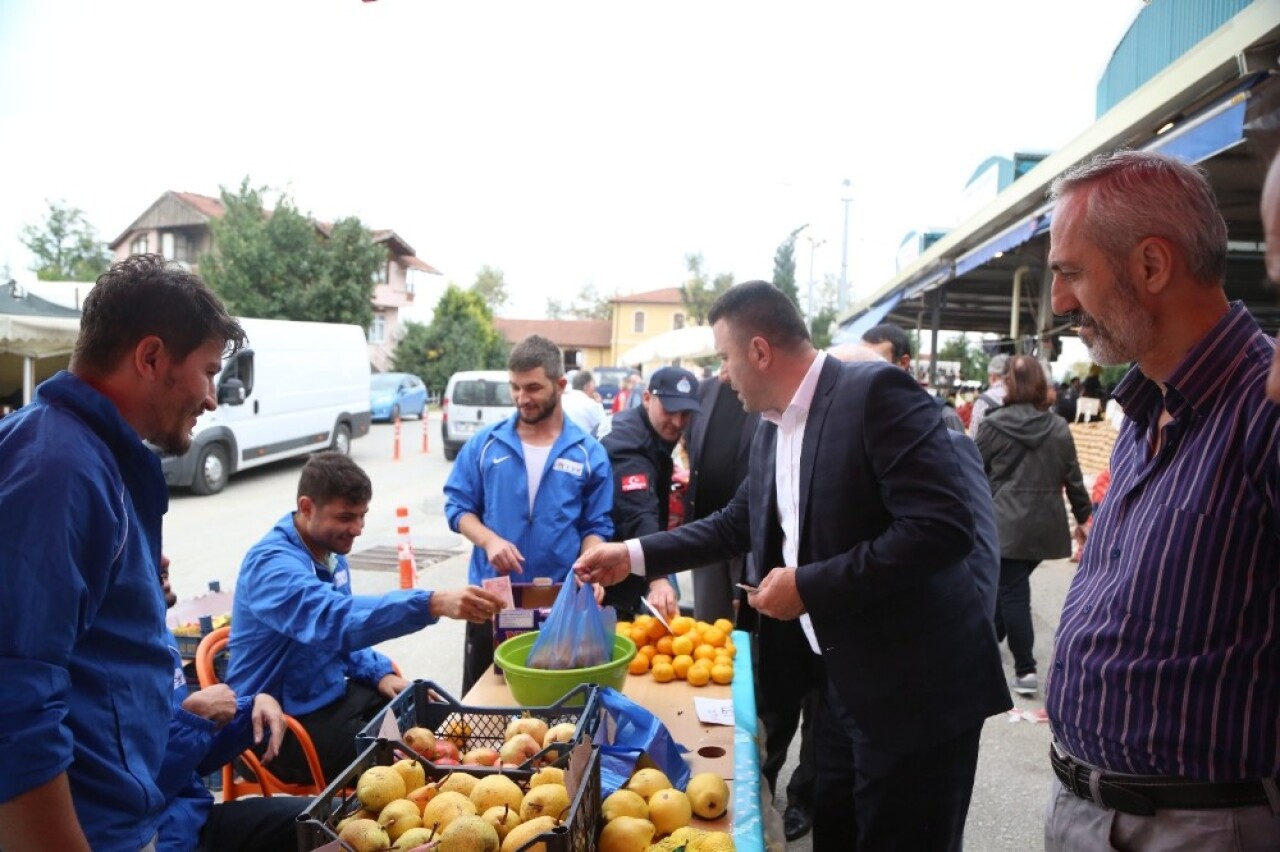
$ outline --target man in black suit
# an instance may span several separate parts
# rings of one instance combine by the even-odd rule
[[[884,363],[842,364],[814,349],[795,305],[768,282],[756,281],[734,287],[719,298],[710,313],[722,373],[749,411],[759,411],[768,422],[755,432],[748,478],[723,512],[669,532],[592,549],[574,564],[579,577],[612,584],[631,574],[683,570],[749,550],[756,557],[750,606],[778,621],[802,618],[824,660],[828,680],[816,728],[821,734],[815,804],[814,849],[960,850],[984,718],[1011,708],[993,628],[965,558],[974,544],[964,477],[935,405],[908,374]]]

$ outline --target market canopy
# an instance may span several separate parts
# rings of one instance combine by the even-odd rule
[[[624,352],[619,359],[621,364],[632,365],[706,357],[714,355],[715,351],[712,329],[707,326],[689,326],[655,336]]]
[[[54,358],[65,358],[72,353],[80,327],[79,311],[61,306],[26,292],[14,282],[0,286],[0,360],[7,356],[21,359],[21,364],[0,364],[0,377],[11,387],[21,384],[23,404],[29,403],[38,380],[37,361]],[[44,365],[44,378],[61,365]],[[6,393],[5,388],[0,387],[0,393]]]

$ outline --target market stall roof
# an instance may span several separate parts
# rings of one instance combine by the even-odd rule
[[[635,365],[703,357],[708,357],[715,354],[715,349],[712,330],[709,326],[688,326],[655,336],[624,352],[619,359],[620,364]]]
[[[1275,71],[1280,50],[1280,0],[1257,0],[1100,118],[1078,138],[1014,182],[984,208],[928,248],[913,263],[842,316],[837,341],[859,336],[863,317],[879,313],[880,320],[928,328],[936,301],[941,329],[1008,334],[1011,330],[1015,273],[1021,269],[1025,280],[1019,292],[1019,328],[1032,335],[1064,330],[1037,298],[1049,290],[1045,262],[1053,205],[1045,200],[1050,183],[1061,173],[1101,152],[1125,148],[1159,150],[1200,164],[1207,172],[1230,230],[1227,296],[1244,301],[1266,329],[1280,324],[1280,305],[1273,290],[1266,285],[1258,204],[1265,166],[1262,137],[1280,128],[1280,82]]]
[[[71,354],[79,331],[79,311],[61,306],[27,293],[12,282],[0,287],[0,354],[16,355],[34,359]]]

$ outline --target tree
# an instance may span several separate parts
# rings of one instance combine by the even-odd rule
[[[940,347],[936,357],[937,361],[952,361],[960,363],[960,379],[985,382],[990,357],[984,353],[981,347],[972,343],[964,334],[950,336]]]
[[[577,295],[567,303],[552,297],[546,299],[546,311],[549,319],[559,319],[570,318],[586,320],[608,320],[612,318],[613,306],[611,300],[606,296],[599,294],[594,284],[589,282],[583,286]]]
[[[450,283],[436,306],[430,326],[412,322],[406,323],[406,332],[397,345],[392,358],[395,370],[416,373],[432,390],[443,390],[451,374],[463,370],[504,369],[509,347],[494,327],[492,311],[474,290],[464,290]]]
[[[48,207],[41,225],[24,225],[19,238],[23,245],[35,256],[35,265],[31,267],[39,280],[64,280],[87,281],[94,280],[111,265],[111,256],[105,244],[98,241],[95,232],[82,211],[61,201],[46,201]]]
[[[778,247],[775,253],[773,279],[773,284],[779,289],[783,291],[803,314],[795,279],[796,266],[794,256],[795,244],[798,235],[809,225],[805,224],[792,231],[788,236]]]
[[[703,268],[704,260],[700,253],[686,255],[685,260],[689,276],[680,286],[681,295],[688,315],[688,325],[705,325],[711,307],[719,296],[734,285],[734,277],[732,273],[720,273],[710,280]]]
[[[501,310],[509,301],[509,295],[503,272],[484,264],[477,275],[470,289],[480,296],[484,301],[495,313]]]
[[[372,318],[371,299],[374,275],[387,258],[385,249],[373,242],[371,233],[354,216],[337,221],[325,237],[311,219],[299,212],[288,195],[282,195],[273,211],[267,212],[262,202],[267,187],[252,187],[246,177],[235,194],[222,187],[221,198],[226,215],[211,222],[215,251],[199,258],[202,275],[232,313],[243,316],[296,320],[354,323],[367,328]]]

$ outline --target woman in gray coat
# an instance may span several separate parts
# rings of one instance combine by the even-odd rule
[[[1034,637],[1030,604],[1030,575],[1042,560],[1068,557],[1071,552],[1071,537],[1062,495],[1064,487],[1078,524],[1077,537],[1083,540],[1082,525],[1088,520],[1092,506],[1084,485],[1072,436],[1065,421],[1050,411],[1046,371],[1035,357],[1021,354],[1008,359],[1003,375],[1006,394],[1003,405],[987,413],[975,437],[991,486],[1001,549],[1000,575],[995,623],[999,639],[1007,635],[1015,667],[1014,693],[1034,697],[1038,687],[1033,649]]]

